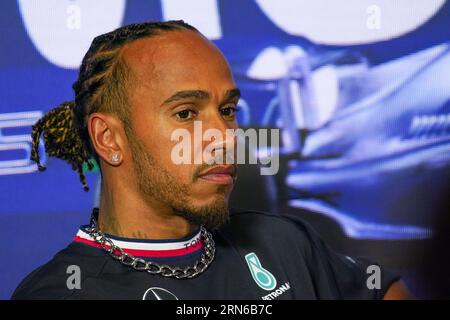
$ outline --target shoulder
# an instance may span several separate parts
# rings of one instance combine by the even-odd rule
[[[280,214],[261,211],[251,210],[231,209],[230,216],[230,225],[239,229],[244,229],[247,231],[264,231],[272,233],[280,231],[308,234],[314,231],[312,227],[298,216]]]
[[[104,265],[105,255],[98,250],[91,250],[87,245],[72,242],[69,246],[59,252],[49,261],[36,269],[26,276],[20,283],[12,295],[11,299],[16,300],[39,299],[67,299],[74,294],[74,290],[69,288],[67,284],[69,277],[77,272],[80,273],[81,281],[85,278],[100,273]]]
[[[236,246],[248,251],[254,248],[262,248],[261,251],[279,259],[279,261],[290,261],[284,264],[285,269],[292,265],[296,265],[294,273],[298,271],[299,262],[304,261],[307,266],[307,272],[317,288],[317,297],[321,298],[354,299],[381,299],[392,283],[399,280],[399,275],[387,269],[370,259],[359,257],[351,257],[338,253],[325,243],[317,232],[298,216],[294,215],[279,215],[255,211],[238,211],[231,213],[230,223],[224,229],[229,238]],[[369,289],[367,285],[369,267],[379,266],[380,283],[376,290]]]
[[[222,227],[220,231],[225,234],[241,242],[245,240],[253,239],[258,242],[262,241],[265,242],[287,244],[294,244],[308,250],[315,242],[320,241],[320,238],[311,226],[299,217],[259,211],[249,210],[231,209],[229,223]]]

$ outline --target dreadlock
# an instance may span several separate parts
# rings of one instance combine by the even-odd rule
[[[110,32],[94,38],[89,49],[82,60],[78,79],[72,86],[75,93],[75,100],[63,102],[55,108],[47,113],[32,126],[32,150],[30,159],[37,163],[39,171],[44,171],[45,167],[41,165],[39,153],[39,141],[42,133],[46,152],[50,156],[56,157],[67,161],[78,174],[85,192],[89,190],[83,170],[83,164],[87,164],[89,171],[94,167],[93,158],[99,163],[99,158],[91,144],[87,128],[87,117],[94,112],[102,112],[116,115],[123,123],[126,128],[130,127],[130,110],[125,89],[125,85],[128,78],[129,71],[120,54],[122,48],[126,44],[141,38],[154,36],[164,32],[179,30],[189,30],[198,31],[193,27],[181,20],[179,21],[157,22],[151,22],[127,25]]]

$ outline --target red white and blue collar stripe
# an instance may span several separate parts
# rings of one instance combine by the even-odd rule
[[[108,235],[108,236],[116,246],[120,247],[125,252],[137,257],[155,258],[176,257],[182,256],[196,252],[202,249],[203,245],[203,241],[201,239],[201,232],[199,231],[183,239],[167,240],[155,240],[133,239],[116,237]],[[100,248],[99,244],[95,242],[93,238],[84,230],[85,226],[83,226],[78,231],[73,241],[75,242],[82,243],[98,248]]]

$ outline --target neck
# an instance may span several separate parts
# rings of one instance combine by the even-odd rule
[[[172,210],[165,205],[156,200],[150,200],[144,199],[137,190],[123,185],[119,182],[112,187],[107,184],[102,183],[99,211],[99,228],[105,233],[117,236],[129,238],[150,239],[160,240],[165,239],[173,239],[185,237],[192,233],[198,226],[192,225],[184,218],[174,214]]]

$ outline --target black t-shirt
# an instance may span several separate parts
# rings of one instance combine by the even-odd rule
[[[191,279],[173,279],[138,271],[115,260],[96,245],[82,227],[72,243],[55,255],[53,259],[30,274],[23,280],[13,294],[12,299],[181,299],[253,299],[381,299],[391,284],[400,278],[368,260],[353,258],[336,253],[328,247],[310,227],[298,218],[251,211],[235,211],[231,212],[229,223],[212,232],[216,248],[215,259],[203,273]],[[171,266],[192,266],[204,250],[199,231],[183,239],[158,241],[130,239],[111,237],[115,244],[134,256]],[[379,285],[369,279],[376,268],[380,273]],[[73,266],[77,269],[79,281],[74,281],[75,270]]]

